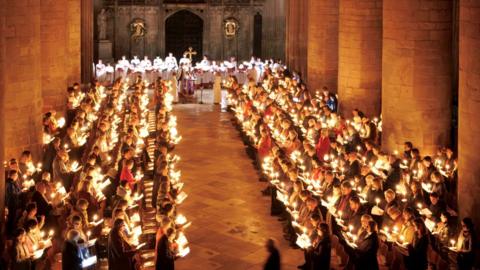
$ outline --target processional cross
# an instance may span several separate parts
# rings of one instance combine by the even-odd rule
[[[194,48],[190,47],[189,47],[188,51],[185,51],[184,54],[189,57],[190,61],[192,61],[192,57],[195,55],[197,55],[197,52],[192,49]]]

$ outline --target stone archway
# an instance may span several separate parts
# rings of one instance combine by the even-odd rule
[[[167,54],[171,52],[178,58],[182,57],[183,53],[191,46],[197,53],[193,58],[194,62],[201,61],[203,49],[203,19],[194,13],[187,10],[180,10],[167,18],[165,24],[165,53]]]

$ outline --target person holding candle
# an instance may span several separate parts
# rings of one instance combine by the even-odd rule
[[[40,216],[40,220],[37,219],[37,204],[34,202],[27,204],[26,208],[19,220],[18,223],[18,227],[22,228],[26,228],[27,222],[30,220],[35,220],[38,224],[40,230],[43,226],[45,222],[45,216]]]
[[[316,148],[317,158],[322,161],[324,160],[324,156],[329,153],[330,147],[330,139],[328,135],[328,131],[326,129],[322,129],[320,133],[320,136],[316,145]]]
[[[157,270],[174,270],[175,251],[175,247],[173,243],[175,239],[175,232],[173,228],[168,228],[166,231],[158,241],[156,245],[156,252],[155,250],[156,255],[155,268]]]
[[[366,232],[363,238],[359,238],[357,243],[357,247],[354,251],[354,259],[355,269],[359,269],[378,270],[379,268],[377,258],[377,253],[379,246],[379,242],[377,232],[377,225],[375,221],[371,220],[368,222],[368,226],[366,226]]]
[[[427,251],[429,243],[428,232],[422,219],[417,219],[413,221],[415,232],[412,242],[408,244],[407,248],[408,252],[408,256],[405,257],[405,265],[408,270],[425,270],[428,268]]]
[[[403,223],[399,233],[400,238],[403,238],[403,242],[406,243],[412,243],[414,239],[415,234],[414,219],[414,210],[408,207],[403,210],[402,216],[403,218]]]
[[[124,234],[125,228],[125,222],[121,219],[116,219],[108,237],[108,245],[107,249],[108,257],[108,270],[136,270],[135,266],[134,255],[136,254],[136,250],[132,248],[126,239]]]
[[[457,265],[459,270],[471,270],[474,264],[475,258],[476,236],[472,219],[467,217],[461,221],[461,230],[458,236],[456,243],[456,250],[458,254],[457,259]]]
[[[78,243],[80,239],[80,233],[76,230],[73,229],[68,231],[67,236],[62,249],[62,269],[81,270],[82,268],[82,254]]]
[[[26,233],[24,229],[18,227],[14,233],[13,249],[12,258],[11,263],[12,261],[12,270],[32,270],[32,258],[33,254],[28,247],[26,240]]]
[[[21,189],[18,180],[18,171],[14,170],[10,170],[8,173],[8,178],[6,179],[5,190],[5,203],[8,209],[8,213],[6,227],[6,232],[9,236],[13,235],[18,216],[21,211],[20,204]]]

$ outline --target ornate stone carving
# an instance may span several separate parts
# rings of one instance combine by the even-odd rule
[[[135,18],[130,24],[130,28],[131,38],[136,42],[140,41],[145,36],[146,32],[146,27],[145,20],[140,18]]]
[[[229,38],[233,38],[236,36],[239,29],[239,24],[237,20],[235,18],[231,17],[224,20],[224,32],[226,37]]]

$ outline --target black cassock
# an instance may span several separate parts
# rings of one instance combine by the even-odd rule
[[[318,244],[315,248],[312,253],[312,270],[323,269],[330,269],[331,251],[331,242],[329,237],[324,237]]]
[[[264,270],[280,270],[280,255],[278,249],[274,248],[270,253],[270,254],[264,266]]]
[[[376,232],[372,232],[372,233],[368,235],[364,238],[359,241],[357,249],[355,249],[356,254],[355,263],[355,269],[359,269],[378,270],[379,268],[377,258],[377,253],[379,245],[378,242],[378,236]]]
[[[160,239],[157,244],[157,251],[156,249],[157,254],[156,265],[155,263],[156,270],[174,270],[174,262],[175,256],[171,250],[170,247],[168,239],[166,235],[163,235]]]
[[[134,258],[135,252],[125,240],[120,236],[119,232],[112,229],[109,236],[108,241],[108,264],[109,270],[131,270],[135,269],[135,265]]]
[[[82,260],[80,254],[80,250],[76,244],[71,242],[72,241],[65,241],[62,252],[62,269],[81,270],[82,268],[81,263],[82,265]]]

